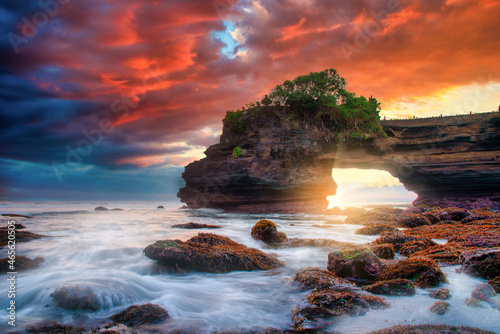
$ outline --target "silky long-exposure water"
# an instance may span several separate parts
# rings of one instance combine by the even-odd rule
[[[289,237],[322,238],[358,243],[372,241],[377,237],[355,235],[354,231],[360,227],[356,225],[331,225],[327,228],[314,227],[332,219],[341,219],[345,217],[300,214],[294,215],[280,215],[232,214],[214,210],[191,210],[179,209],[179,203],[124,202],[120,203],[87,202],[73,203],[4,203],[0,204],[1,212],[31,215],[32,219],[13,219],[27,226],[28,231],[43,234],[49,237],[16,245],[17,256],[44,257],[45,261],[39,268],[18,273],[16,284],[16,328],[7,325],[8,283],[5,278],[0,281],[1,331],[18,330],[29,324],[48,319],[67,324],[90,327],[106,325],[110,316],[133,304],[154,303],[168,310],[171,319],[156,328],[189,329],[199,332],[270,326],[285,329],[290,327],[290,311],[306,294],[297,292],[290,279],[296,272],[309,266],[326,269],[327,256],[331,249],[306,247],[271,250],[251,238],[250,229],[260,218],[272,219]],[[190,273],[178,274],[168,273],[142,254],[144,248],[157,240],[170,239],[187,239],[202,231],[227,236],[237,242],[275,254],[286,263],[285,267],[270,271],[236,272],[224,274]],[[474,287],[486,280],[455,273],[455,267],[447,267],[443,269],[448,276],[452,310],[444,316],[433,315],[428,308],[436,301],[428,296],[435,289],[418,289],[417,295],[412,297],[386,297],[392,306],[387,310],[370,311],[366,316],[337,318],[332,324],[331,330],[340,333],[363,333],[401,323],[406,324],[431,323],[474,326],[500,332],[499,311],[491,307],[480,309],[469,308],[464,303]],[[59,286],[78,284],[91,287],[98,294],[100,310],[94,312],[69,310],[58,307],[50,295]],[[192,222],[221,225],[221,230],[192,230],[172,229],[173,224]],[[109,208],[119,207],[124,211],[93,211],[100,204]],[[6,257],[7,248],[0,250],[1,257]],[[157,204],[163,204],[167,209],[156,209]],[[8,219],[2,216],[4,226]]]

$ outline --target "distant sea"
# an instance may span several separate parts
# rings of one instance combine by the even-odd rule
[[[201,332],[239,328],[267,327],[290,328],[290,310],[304,298],[305,293],[297,293],[291,279],[296,272],[307,267],[326,268],[329,249],[308,247],[270,250],[250,237],[250,230],[257,221],[264,218],[271,219],[290,237],[313,238],[324,238],[355,243],[371,242],[377,237],[353,234],[360,226],[343,224],[322,226],[326,221],[343,219],[343,216],[300,214],[235,214],[209,209],[180,209],[180,202],[26,202],[0,203],[0,212],[30,215],[32,219],[14,219],[26,226],[28,230],[48,237],[17,245],[17,254],[33,258],[40,256],[46,258],[41,266],[33,270],[18,273],[16,284],[16,328],[7,325],[8,285],[5,273],[0,281],[0,331],[19,330],[28,324],[48,319],[71,325],[103,326],[110,316],[133,304],[153,303],[164,307],[170,313],[170,321],[158,326],[170,329],[190,329]],[[187,239],[201,232],[211,232],[226,236],[237,242],[275,254],[286,263],[285,267],[270,271],[238,272],[223,274],[189,273],[177,274],[168,273],[142,254],[144,248],[157,240],[174,239]],[[342,317],[335,321],[330,330],[342,333],[363,333],[401,323],[406,324],[433,323],[457,325],[463,324],[500,332],[499,312],[493,308],[475,309],[466,307],[464,301],[476,285],[486,281],[455,272],[456,266],[442,268],[451,282],[446,287],[451,290],[452,311],[442,316],[433,314],[427,309],[436,301],[427,296],[435,289],[418,289],[418,295],[411,297],[385,297],[391,304],[390,309],[370,311],[367,315],[358,317]],[[89,286],[99,297],[100,310],[95,312],[71,311],[58,307],[50,294],[57,288],[66,285]],[[172,229],[172,224],[192,222],[221,225],[221,230],[190,230]],[[124,209],[121,211],[93,211],[98,206]],[[7,248],[0,250],[1,257],[7,257]],[[2,226],[11,218],[2,217]],[[163,205],[166,209],[157,209],[157,205]]]

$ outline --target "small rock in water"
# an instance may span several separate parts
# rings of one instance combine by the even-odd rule
[[[460,258],[461,268],[457,269],[457,272],[464,273],[475,276],[480,276],[486,279],[491,279],[496,277],[500,275],[500,252],[499,248],[494,250],[475,250],[465,251],[461,254]]]
[[[332,288],[338,286],[346,286],[355,287],[352,283],[344,279],[339,277],[328,271],[309,267],[301,271],[300,271],[294,276],[293,281],[299,284],[298,291],[313,290],[319,290]]]
[[[123,209],[119,208],[115,208],[111,209],[111,211],[123,211]]]
[[[165,207],[161,205],[156,208],[158,209],[165,209]]]
[[[397,228],[388,225],[382,224],[374,224],[376,225],[372,225],[366,226],[355,231],[355,234],[364,235],[375,235],[380,234],[380,233],[389,231],[390,232],[397,231]]]
[[[15,223],[14,226],[15,230],[25,229],[27,227],[24,225],[19,223]],[[0,228],[1,229],[9,229],[9,226],[3,226],[1,227]]]
[[[369,248],[359,248],[357,249],[332,252],[328,254],[328,264],[327,269],[338,276],[352,281],[365,282],[374,281],[381,272],[386,266]]]
[[[213,225],[197,223],[189,222],[190,223],[172,225],[172,228],[192,229],[215,229],[222,228],[222,227],[217,225]]]
[[[94,210],[97,211],[108,211],[108,208],[101,206],[96,207]]]
[[[471,294],[471,297],[475,299],[488,302],[490,301],[490,297],[493,297],[497,295],[496,291],[494,290],[492,286],[486,283],[482,284],[481,284],[474,288],[474,289]]]
[[[130,327],[135,327],[146,324],[156,324],[165,321],[169,316],[168,312],[165,309],[158,305],[147,303],[149,304],[137,305],[133,305],[127,308],[121,312],[110,317],[116,323],[120,323]]]
[[[431,312],[436,313],[434,314],[442,315],[448,312],[450,308],[450,304],[446,302],[442,301],[437,301],[429,308]]]
[[[464,303],[469,307],[474,308],[483,308],[483,305],[482,305],[480,300],[473,298],[469,298],[471,299],[466,299]]]
[[[259,240],[265,242],[266,244],[273,245],[280,244],[286,242],[287,238],[286,234],[282,232],[277,231],[276,223],[266,219],[264,219],[257,222],[253,227],[251,231],[251,235],[255,240]]]
[[[97,296],[91,287],[83,285],[70,285],[68,286],[63,286],[58,288],[50,295],[56,302],[58,306],[70,310],[84,310],[97,311],[99,307]]]
[[[451,298],[450,292],[449,289],[445,288],[442,288],[432,293],[431,292],[430,297],[435,299],[446,300],[450,298]]]
[[[393,279],[395,280],[390,280],[378,282],[372,285],[365,287],[365,290],[371,293],[376,294],[381,294],[395,296],[411,296],[415,295],[416,291],[413,281],[406,279]]]

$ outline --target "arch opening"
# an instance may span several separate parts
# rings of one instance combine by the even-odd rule
[[[406,190],[403,184],[396,178],[386,171],[373,169],[343,168],[332,168],[332,176],[337,185],[337,191],[336,195],[326,197],[329,202],[328,208],[338,207],[343,208],[350,206],[376,205],[389,204],[410,204],[417,198],[417,194],[411,191]]]

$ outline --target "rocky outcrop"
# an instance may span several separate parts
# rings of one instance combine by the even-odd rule
[[[295,212],[320,211],[327,208],[326,196],[336,194],[336,184],[332,178],[332,168],[349,168],[378,169],[387,171],[400,180],[406,188],[419,194],[416,203],[421,204],[475,208],[483,207],[500,208],[500,114],[492,113],[396,121],[382,121],[385,131],[391,138],[384,140],[369,136],[358,136],[342,141],[336,139],[337,129],[326,129],[280,118],[283,113],[273,113],[273,107],[260,107],[245,111],[238,121],[243,132],[234,131],[225,121],[219,144],[210,146],[205,152],[207,158],[188,164],[183,175],[187,185],[179,191],[178,197],[191,208],[205,207],[248,212]],[[240,147],[241,151],[233,156],[233,149]]]

